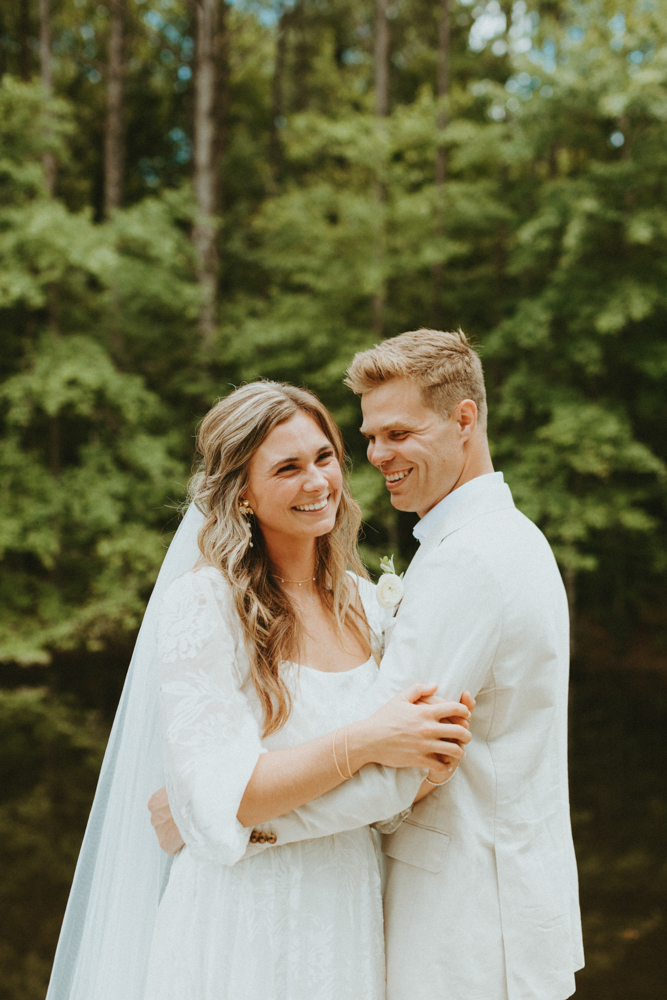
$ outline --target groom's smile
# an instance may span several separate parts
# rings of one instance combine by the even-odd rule
[[[383,469],[383,474],[385,477],[386,484],[389,490],[396,489],[401,482],[411,473],[412,468],[406,469],[394,472],[388,472]]]

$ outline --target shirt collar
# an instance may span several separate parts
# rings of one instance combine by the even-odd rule
[[[495,472],[482,475],[473,479],[453,490],[440,501],[424,515],[413,529],[413,534],[421,544],[441,521],[448,514],[463,501],[469,500],[473,496],[486,491],[490,487],[504,483],[503,472]]]

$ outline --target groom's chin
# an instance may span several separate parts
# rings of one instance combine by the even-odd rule
[[[393,507],[398,510],[404,512],[414,512],[415,510],[408,497],[402,497],[392,492],[390,495],[390,501]]]

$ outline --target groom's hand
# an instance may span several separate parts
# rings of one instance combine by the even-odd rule
[[[150,797],[148,805],[151,815],[151,823],[155,830],[160,847],[166,854],[173,855],[178,853],[185,844],[171,814],[166,787],[164,785]]]

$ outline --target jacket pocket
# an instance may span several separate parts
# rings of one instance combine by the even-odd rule
[[[450,834],[417,824],[411,820],[405,820],[394,833],[383,836],[382,849],[387,856],[436,874],[442,870],[450,841]]]

